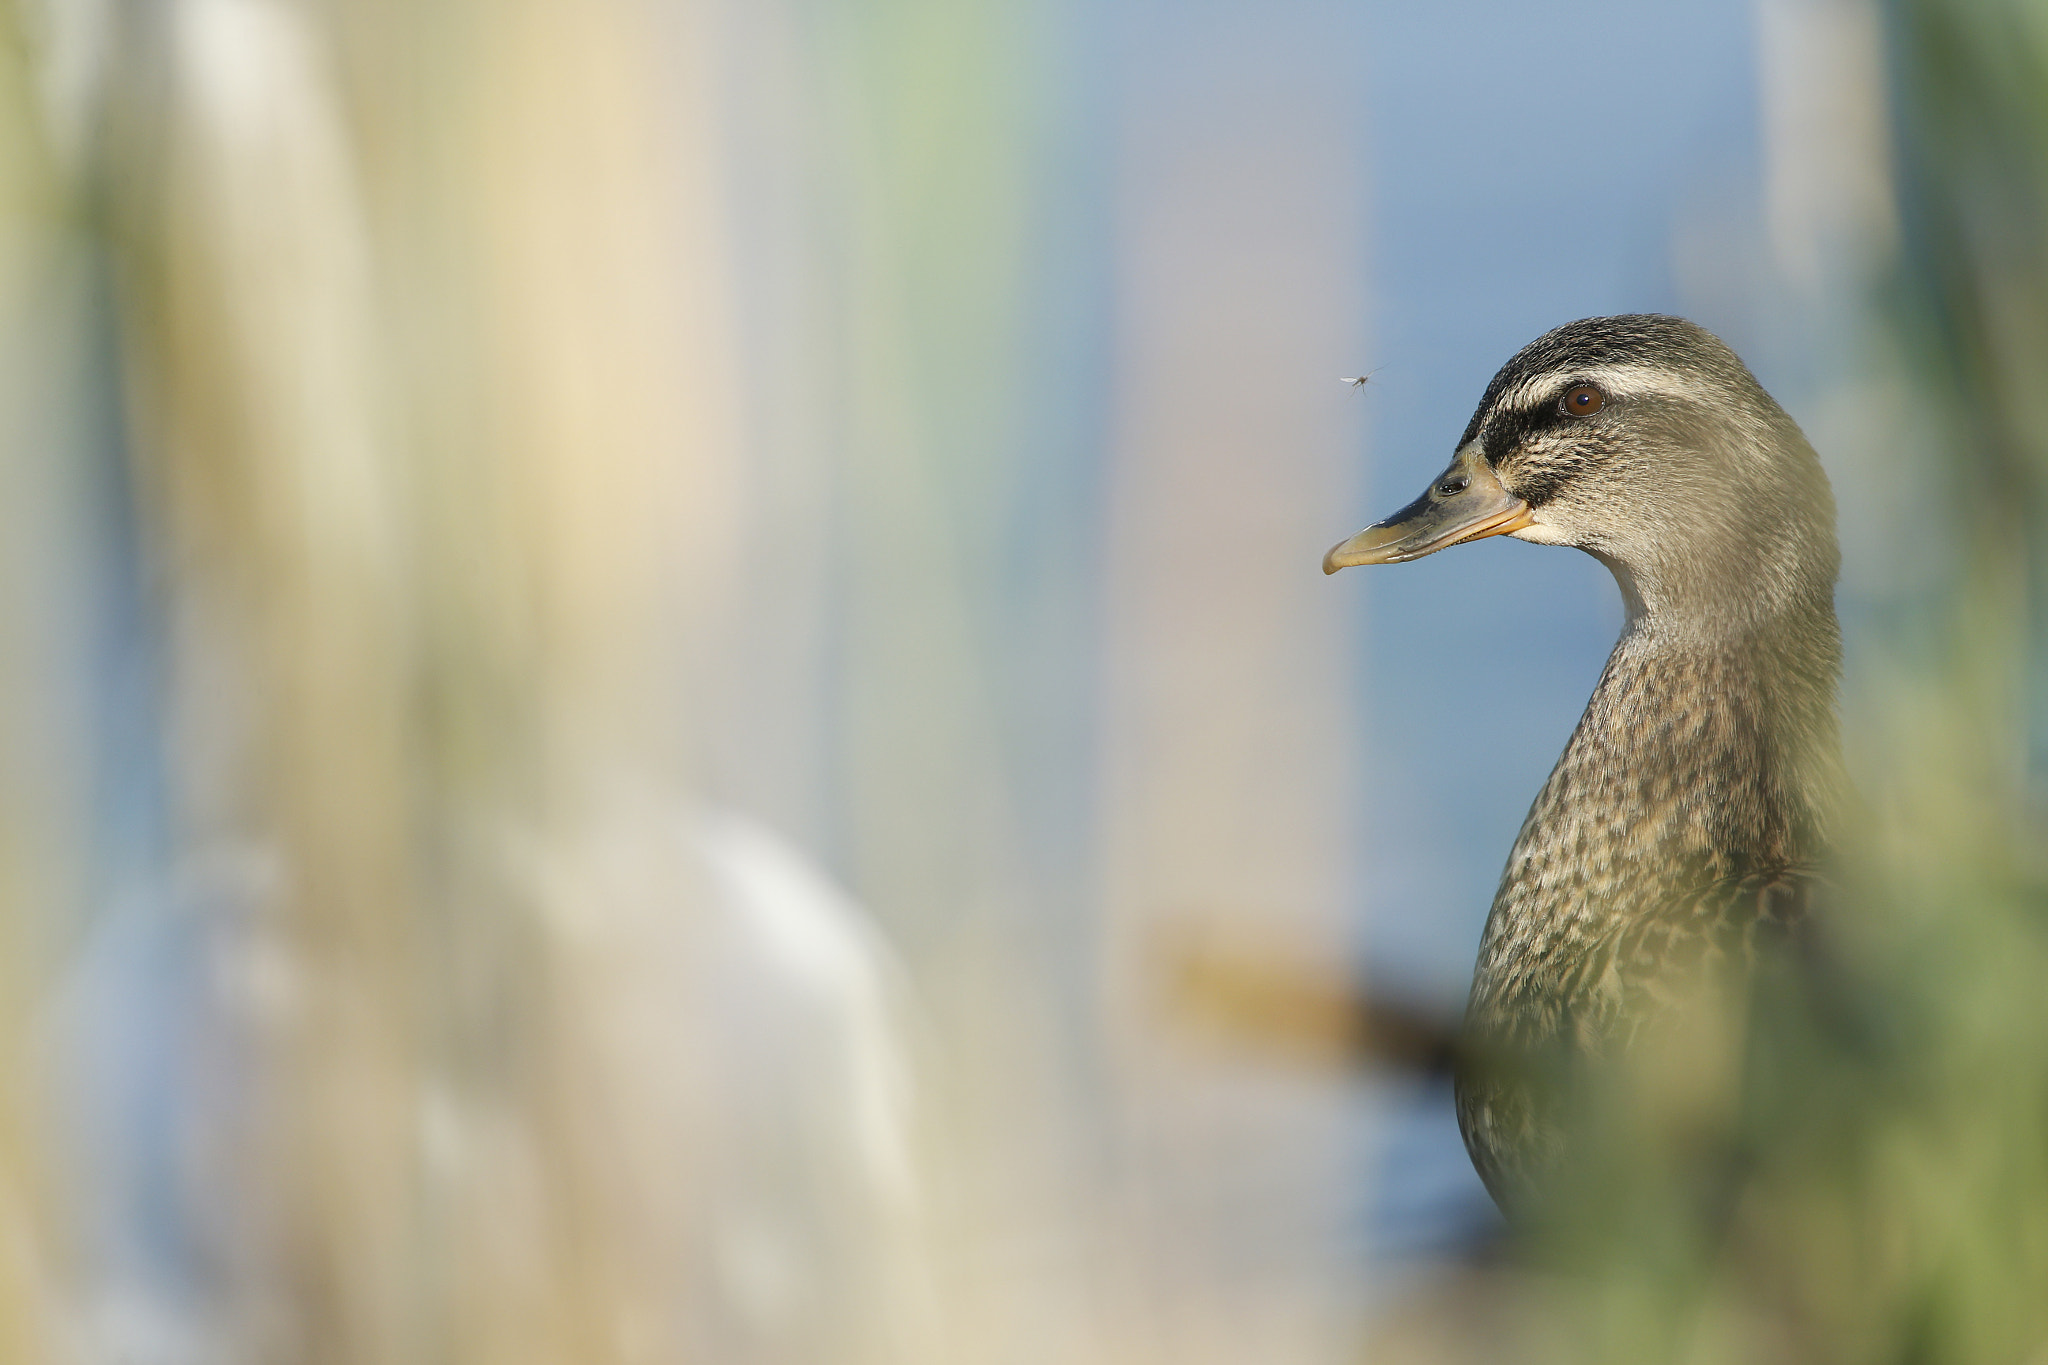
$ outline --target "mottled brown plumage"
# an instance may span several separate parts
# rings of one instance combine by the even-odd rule
[[[1330,552],[1325,569],[1404,560],[1493,533],[1588,550],[1614,570],[1628,608],[1627,623],[1583,717],[1516,839],[1484,930],[1467,1017],[1468,1064],[1459,1071],[1458,1117],[1474,1162],[1495,1198],[1510,1208],[1541,1183],[1569,1129],[1556,1088],[1518,1058],[1620,1056],[1656,1023],[1749,970],[1765,946],[1796,931],[1814,894],[1813,866],[1826,852],[1840,780],[1834,702],[1840,642],[1831,600],[1838,561],[1827,478],[1797,427],[1721,341],[1682,319],[1642,316],[1582,320],[1544,335],[1508,362],[1489,386],[1449,468],[1420,500]]]

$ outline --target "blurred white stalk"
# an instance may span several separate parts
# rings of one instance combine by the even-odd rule
[[[1351,1186],[1359,1138],[1342,1074],[1287,1072],[1268,1057],[1204,1053],[1163,1007],[1161,944],[1211,935],[1341,972],[1362,874],[1355,852],[1359,787],[1350,639],[1356,595],[1332,592],[1306,551],[1351,498],[1360,405],[1324,376],[1361,353],[1359,116],[1340,64],[1316,55],[1328,21],[1313,5],[1192,18],[1142,98],[1131,100],[1119,152],[1119,374],[1107,534],[1104,923],[1125,1177],[1116,1205],[1138,1295],[1172,1306],[1138,1327],[1133,1358],[1181,1362],[1343,1360],[1355,1349],[1357,1247],[1336,1193]],[[1211,47],[1234,54],[1226,68],[1204,61]]]
[[[1898,234],[1887,117],[1882,16],[1872,0],[1755,0],[1765,212],[1773,263],[1784,279],[1809,296],[1849,284],[1883,263],[1896,247]]]
[[[619,0],[323,7],[291,0],[190,0],[117,13],[81,0],[48,9],[46,86],[66,141],[105,183],[132,372],[139,498],[169,617],[175,823],[190,874],[166,893],[172,946],[116,922],[80,970],[73,1012],[119,998],[123,969],[172,979],[173,1017],[141,1022],[187,1040],[173,1097],[177,1207],[198,1264],[177,1268],[203,1301],[188,1329],[97,1341],[110,1359],[542,1361],[916,1359],[921,1322],[903,1053],[887,956],[850,905],[769,834],[702,813],[690,797],[692,647],[728,573],[736,456],[705,38],[692,10]],[[117,1055],[105,1085],[163,1083]],[[124,968],[120,942],[159,946]]]

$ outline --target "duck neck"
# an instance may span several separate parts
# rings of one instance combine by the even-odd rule
[[[1555,775],[1606,815],[1646,877],[1666,866],[1674,876],[1717,878],[1812,859],[1825,845],[1842,782],[1835,700],[1842,652],[1832,597],[1839,556],[1829,522],[1816,518],[1730,559],[1628,567],[1601,554],[1622,589],[1628,621]]]
[[[1833,698],[1839,662],[1839,634],[1830,601],[1814,598],[1733,628],[1665,616],[1631,596],[1631,618],[1565,751],[1534,804],[1514,847],[1490,916],[1479,965],[1480,981],[1516,994],[1570,968],[1574,945],[1586,943],[1612,920],[1719,878],[1778,868],[1819,857],[1827,841],[1840,767]]]
[[[1646,613],[1632,621],[1618,642],[1565,757],[1580,748],[1615,776],[1606,782],[1580,774],[1581,792],[1602,791],[1607,816],[1620,819],[1616,833],[1650,877],[1661,862],[1682,873],[1693,883],[1816,859],[1826,846],[1841,781],[1835,697],[1840,664],[1839,630],[1830,601],[1822,599],[1711,629]]]

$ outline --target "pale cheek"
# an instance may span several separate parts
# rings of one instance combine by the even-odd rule
[[[1549,522],[1539,509],[1532,523],[1510,533],[1513,537],[1530,543],[1552,545],[1570,545],[1576,539],[1563,529]]]

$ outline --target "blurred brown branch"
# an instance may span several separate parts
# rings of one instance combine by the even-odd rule
[[[1174,922],[1155,935],[1154,960],[1168,1017],[1182,1027],[1230,1044],[1326,1065],[1381,1068],[1428,1077],[1448,1076],[1457,1051],[1456,1017],[1371,990],[1360,977],[1270,942]]]

